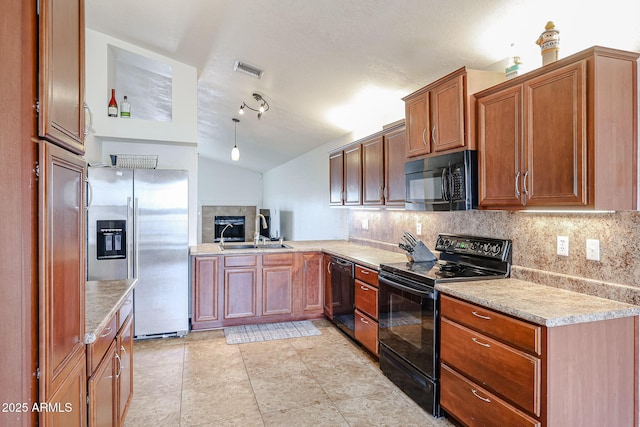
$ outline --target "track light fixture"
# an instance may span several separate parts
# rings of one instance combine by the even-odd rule
[[[234,161],[238,161],[240,157],[240,153],[238,148],[237,145],[237,124],[240,120],[236,118],[233,118],[235,130],[234,135],[234,147],[232,148],[231,155],[231,159]]]
[[[257,108],[253,108],[248,105],[243,101],[241,105],[238,113],[243,116],[244,110],[246,108],[253,111],[258,113],[257,116],[258,119],[261,119],[263,113],[269,110],[269,105],[267,101],[258,93],[254,92],[252,96],[257,103],[258,101],[259,107]]]

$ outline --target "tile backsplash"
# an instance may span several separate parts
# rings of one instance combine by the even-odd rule
[[[640,211],[628,211],[597,213],[545,213],[498,211],[423,212],[363,209],[350,211],[349,232],[350,240],[391,250],[402,251],[396,246],[405,230],[416,234],[417,224],[421,224],[422,232],[419,237],[428,247],[433,248],[438,233],[467,234],[509,239],[513,240],[513,276],[527,280],[546,281],[548,285],[573,289],[632,302],[640,301]],[[586,260],[586,239],[598,239],[600,243],[600,262]],[[569,256],[556,256],[557,235],[569,237]],[[603,286],[615,286],[615,295],[623,293],[621,297],[611,296],[611,289],[601,290]],[[367,229],[363,228],[363,222],[367,223]]]

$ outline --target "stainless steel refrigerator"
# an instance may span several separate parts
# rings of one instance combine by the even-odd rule
[[[137,338],[146,338],[158,336],[185,335],[188,331],[188,304],[189,292],[188,269],[188,172],[181,170],[98,168],[88,168],[87,255],[87,280],[109,280],[137,277],[138,282],[134,290],[134,333]]]

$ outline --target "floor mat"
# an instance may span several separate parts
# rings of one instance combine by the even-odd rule
[[[290,338],[294,338],[318,335],[321,335],[320,330],[315,327],[311,321],[294,321],[292,322],[285,322],[265,324],[236,326],[224,328],[225,339],[227,344],[238,344]]]

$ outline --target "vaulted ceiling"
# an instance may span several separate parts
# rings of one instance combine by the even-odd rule
[[[400,98],[462,66],[479,69],[500,69],[505,58],[514,54],[522,56],[527,67],[535,68],[541,65],[539,49],[535,42],[548,20],[553,20],[560,31],[562,57],[596,44],[640,52],[640,2],[636,0],[610,0],[606,2],[567,0],[548,2],[536,0],[215,0],[86,0],[87,27],[195,67],[198,71],[198,150],[201,156],[231,164],[230,152],[234,142],[234,117],[239,118],[237,141],[241,156],[237,166],[263,172],[350,132],[357,138],[379,130],[386,124],[404,118],[404,104]],[[253,112],[239,116],[238,109],[243,101],[257,109],[252,92],[261,93],[271,106],[259,121]],[[233,70],[236,59],[265,69],[260,79]]]

